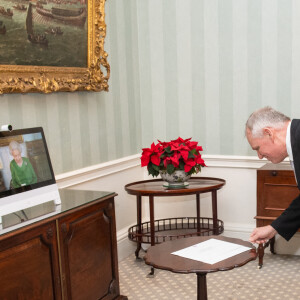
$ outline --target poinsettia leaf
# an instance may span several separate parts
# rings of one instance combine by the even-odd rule
[[[195,167],[192,167],[188,173],[188,175],[191,175],[195,173]]]
[[[188,158],[194,158],[195,156],[193,152],[193,150],[191,150],[190,152],[189,150]]]
[[[169,153],[173,150],[171,150],[171,146],[169,146],[165,148],[165,152]]]
[[[172,174],[174,172],[175,168],[172,164],[168,164],[167,167],[167,172],[168,174]]]
[[[185,164],[181,159],[179,162],[179,168],[180,170],[184,170],[184,166]]]
[[[191,153],[195,155],[197,152],[198,151],[194,148],[189,152],[193,152]]]
[[[154,165],[152,163],[148,165],[148,169],[149,175],[156,176],[158,175],[154,175],[158,172],[154,170],[156,169],[153,168]]]
[[[149,175],[152,175],[153,177],[157,177],[159,173],[159,172],[155,170],[153,166],[156,166],[154,165],[152,163],[148,165],[148,171]]]
[[[155,171],[159,171],[159,166],[153,164],[152,166]]]
[[[148,171],[151,176],[152,174],[153,170],[154,172],[153,166],[152,162],[151,164],[150,162],[148,165]]]

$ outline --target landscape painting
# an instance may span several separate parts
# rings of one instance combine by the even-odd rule
[[[34,1],[22,0],[0,0],[0,39],[1,43],[0,60],[0,64],[7,65],[25,65],[48,66],[71,67],[87,67],[87,3],[83,0],[38,0]]]
[[[41,92],[46,93],[58,91],[74,91],[78,90],[99,91],[108,89],[108,81],[110,69],[106,59],[108,54],[104,51],[104,40],[106,33],[105,15],[104,10],[105,0],[0,0],[0,74],[0,94],[11,93]]]

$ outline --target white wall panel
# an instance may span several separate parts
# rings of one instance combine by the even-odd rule
[[[215,154],[220,151],[220,134],[219,111],[219,83],[220,85],[219,76],[219,45],[218,34],[219,30],[218,19],[218,0],[206,0],[204,3],[204,35],[205,69],[205,106],[207,118],[206,119],[206,145],[203,145],[206,150],[206,153]]]
[[[277,1],[267,0],[262,2],[262,105],[266,105],[275,106],[277,102],[277,78],[278,80],[277,72],[278,68],[277,63],[277,49],[278,35],[277,26],[278,12]]]
[[[193,113],[192,84],[193,80],[192,75],[192,65],[191,52],[192,44],[190,12],[191,12],[191,2],[183,0],[176,0],[176,9],[177,31],[176,35],[177,37],[177,64],[178,78],[177,82],[178,82],[177,88],[178,92],[178,108],[179,112],[178,116],[179,128],[178,136],[188,137],[192,137],[193,133],[192,131],[193,127]]]
[[[247,61],[248,52],[247,43],[247,0],[241,0],[239,1],[233,1],[233,21],[232,25],[233,35],[233,86],[233,116],[234,114],[233,123],[233,154],[237,155],[240,153],[247,153],[248,146],[244,137],[244,127],[245,121],[248,117],[248,110],[247,106],[248,98],[248,69],[249,67]]]

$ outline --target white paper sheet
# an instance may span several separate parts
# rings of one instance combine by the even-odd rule
[[[213,238],[208,240],[194,245],[172,253],[172,254],[176,255],[190,259],[200,261],[209,264],[214,264],[218,262],[251,249],[252,248],[216,239]]]

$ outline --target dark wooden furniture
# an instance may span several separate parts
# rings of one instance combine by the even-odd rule
[[[257,170],[257,214],[255,218],[257,227],[269,225],[280,215],[299,194],[293,170],[289,164],[278,164],[266,163],[264,166]],[[259,246],[258,250],[259,254],[259,267],[261,268],[263,264],[264,249],[270,245],[270,249],[272,253],[275,253],[274,247],[275,243],[275,236],[268,243]]]
[[[180,237],[186,237],[196,235],[209,235],[222,233],[224,230],[223,222],[218,220],[217,211],[217,190],[221,189],[225,184],[225,180],[217,178],[205,177],[192,177],[189,181],[189,186],[179,189],[169,189],[163,186],[162,179],[147,180],[130,183],[125,186],[125,190],[132,195],[136,195],[137,207],[137,224],[129,228],[128,235],[130,240],[137,242],[137,248],[135,254],[138,259],[142,243],[147,243],[152,245]],[[154,196],[184,196],[186,195],[196,195],[196,217],[186,217],[155,220],[154,215]],[[212,218],[208,218],[200,217],[200,194],[210,192],[212,196]],[[150,209],[150,221],[142,224],[142,196],[148,196]]]
[[[169,241],[150,247],[144,257],[146,264],[153,266],[155,268],[171,271],[177,273],[197,273],[197,300],[208,300],[207,294],[206,274],[211,272],[231,270],[231,269],[242,266],[251,260],[255,260],[257,255],[255,247],[250,243],[237,239],[229,238],[222,236],[212,236],[208,237],[199,236]],[[239,254],[214,264],[208,264],[198,261],[189,259],[171,254],[171,253],[210,239],[211,238],[217,239],[253,248],[250,250]]]
[[[62,202],[60,206],[54,206],[54,211],[37,219],[31,220],[0,230],[0,298],[9,300],[22,299],[35,300],[74,299],[127,299],[127,297],[120,296],[119,285],[114,201],[115,193],[68,190],[61,190],[60,193]]]

